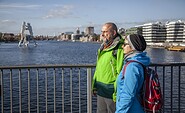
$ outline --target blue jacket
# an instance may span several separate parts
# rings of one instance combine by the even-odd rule
[[[138,99],[138,96],[144,80],[144,71],[142,65],[136,62],[131,62],[131,63],[127,65],[123,79],[123,71],[124,65],[122,69],[122,70],[119,75],[117,79],[117,90],[116,107],[116,113],[136,113],[134,112],[140,113],[144,113],[143,109]],[[132,54],[124,59],[124,64],[126,64],[126,62],[130,60],[134,60],[140,62],[146,66],[148,66],[150,63],[150,59],[147,55],[146,57],[146,52],[140,52]]]

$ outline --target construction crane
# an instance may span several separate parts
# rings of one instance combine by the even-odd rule
[[[35,47],[36,45],[37,47],[37,44],[35,40],[34,39],[32,28],[32,25],[31,27],[30,23],[23,22],[21,28],[21,33],[20,31],[21,38],[18,45],[19,47],[24,46],[26,46],[26,48],[32,39],[33,42]],[[26,29],[27,30],[29,31],[29,35],[27,34],[25,34]]]

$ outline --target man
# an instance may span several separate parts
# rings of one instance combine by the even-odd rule
[[[102,32],[101,37],[103,38],[103,42],[98,50],[98,52],[96,68],[93,80],[93,85],[92,83],[93,90],[93,94],[96,95],[97,93],[97,113],[114,113],[115,111],[115,101],[116,101],[114,96],[116,92],[114,84],[119,73],[120,73],[123,63],[123,51],[122,46],[123,42],[123,38],[118,34],[117,30],[117,26],[113,23],[109,22],[110,23],[105,23],[102,28]]]

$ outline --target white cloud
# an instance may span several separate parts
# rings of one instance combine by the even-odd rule
[[[54,9],[51,9],[48,14],[48,16],[47,14],[44,18],[43,16],[44,19],[54,18],[63,17],[61,18],[66,18],[74,16],[72,12],[73,7],[74,8],[72,5],[65,5],[63,6],[58,6]]]
[[[15,21],[7,20],[0,20],[0,24],[3,25],[4,24],[5,25],[9,25],[16,24],[16,22]]]
[[[17,4],[11,3],[13,4],[0,4],[0,9],[16,9],[29,8],[27,9],[38,8],[42,6],[40,5],[33,5],[21,4]]]
[[[16,21],[6,20],[0,20],[0,26],[1,24],[0,28],[0,32],[6,32],[17,33],[18,30],[14,28],[18,28],[14,26],[18,25],[17,24],[17,22]]]

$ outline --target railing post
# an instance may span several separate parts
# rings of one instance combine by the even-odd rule
[[[92,78],[91,73],[91,68],[87,68],[87,113],[92,113],[92,99],[91,86],[91,76]]]
[[[1,79],[0,77],[1,85],[1,98],[0,96],[1,100],[1,113],[5,112],[4,111],[4,97],[3,86],[4,88],[3,83],[3,70],[1,68],[0,72],[1,70],[0,75]]]

